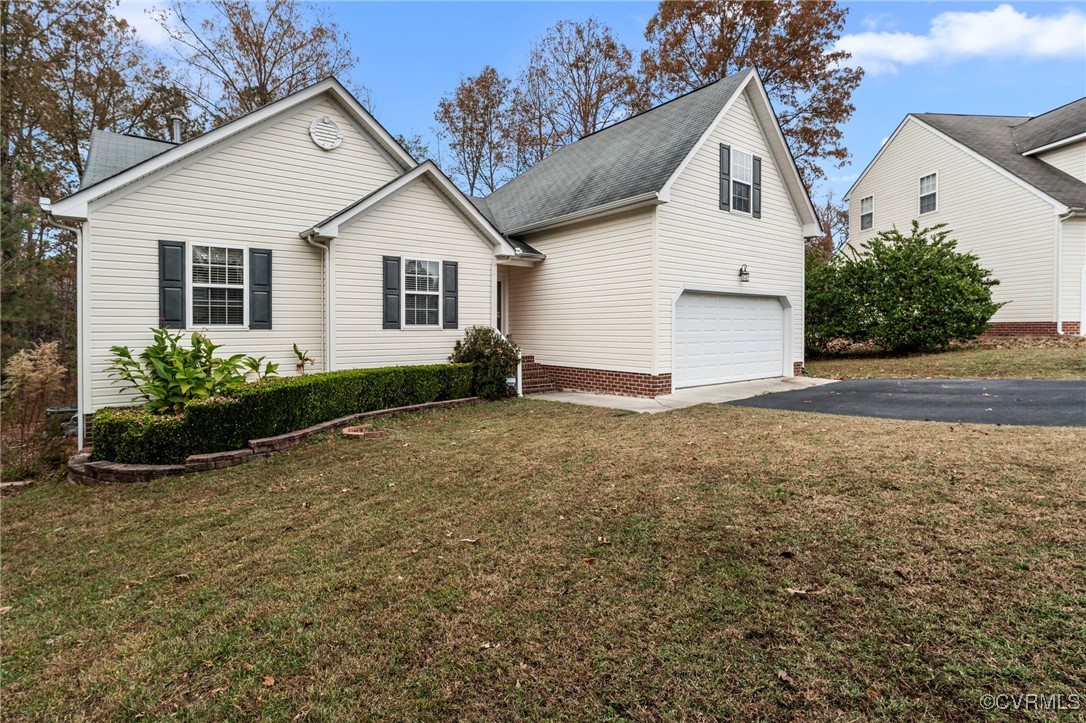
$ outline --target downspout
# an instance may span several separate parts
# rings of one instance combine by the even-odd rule
[[[303,236],[307,243],[312,246],[321,250],[322,254],[322,291],[324,312],[322,316],[323,362],[324,371],[332,371],[331,334],[332,323],[331,314],[331,296],[329,291],[331,276],[329,265],[330,250],[328,244],[322,244],[314,240],[316,233],[312,231]]]
[[[83,296],[86,291],[84,250],[82,224],[73,226],[62,223],[52,215],[50,199],[41,198],[38,203],[45,214],[44,222],[56,228],[73,232],[76,236],[77,256],[77,417],[77,449],[83,450],[86,434],[86,427],[84,403],[84,386],[90,380],[85,380],[83,372],[85,332],[82,315],[84,306]]]
[[[1062,214],[1057,213],[1056,246],[1056,276],[1055,295],[1056,317],[1056,336],[1065,336],[1062,320],[1062,295],[1063,245],[1063,222],[1077,214],[1077,209],[1072,209]]]

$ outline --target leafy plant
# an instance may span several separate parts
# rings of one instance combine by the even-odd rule
[[[191,334],[191,348],[186,348],[182,342],[184,332],[172,333],[164,328],[152,328],[154,342],[140,353],[138,361],[127,346],[112,346],[113,362],[109,368],[121,383],[136,390],[137,394],[132,401],[142,401],[145,408],[156,413],[180,413],[192,400],[205,399],[246,382],[249,374],[254,374],[259,382],[277,374],[278,364],[240,354],[224,358],[215,357],[215,351],[221,347],[197,331]]]
[[[456,363],[469,363],[473,365],[472,394],[488,399],[497,399],[512,395],[516,392],[508,385],[507,380],[515,372],[520,352],[518,347],[494,328],[487,326],[471,326],[466,329],[464,339],[457,341],[449,361]]]
[[[821,271],[808,265],[807,344],[814,351],[823,350],[835,338],[856,342],[868,342],[884,351],[897,354],[945,348],[951,341],[972,339],[984,331],[993,314],[1004,304],[992,301],[992,288],[1000,282],[981,266],[976,255],[960,252],[943,224],[922,228],[914,219],[909,236],[896,229],[884,231],[860,246],[857,253],[834,256]]]
[[[304,375],[305,373],[305,368],[307,364],[313,364],[314,360],[309,355],[309,351],[302,352],[295,342],[292,346],[293,352],[298,360],[295,367],[298,373]]]

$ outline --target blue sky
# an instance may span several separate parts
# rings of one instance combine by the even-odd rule
[[[831,190],[840,198],[907,112],[930,112],[1035,115],[1086,95],[1086,14],[1083,3],[1038,2],[998,3],[964,2],[845,2],[849,11],[843,44],[868,73],[853,99],[857,110],[844,129],[846,145],[852,154],[851,165],[843,169],[827,168],[828,179],[815,195]],[[471,75],[487,64],[512,77],[525,62],[534,40],[558,20],[595,17],[608,24],[637,55],[645,45],[643,31],[657,4],[648,2],[339,2],[325,3],[333,17],[349,34],[360,63],[352,78],[371,88],[377,118],[393,133],[419,134],[435,149],[433,112],[441,96],[454,88],[462,75]],[[164,40],[142,12],[154,3],[125,0],[117,12],[132,21],[152,48]]]

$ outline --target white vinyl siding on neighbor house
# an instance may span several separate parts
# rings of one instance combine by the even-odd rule
[[[1086,181],[1086,139],[1073,143],[1034,156],[1047,163],[1059,169],[1080,180]]]
[[[332,240],[334,300],[334,367],[338,369],[387,366],[391,363],[402,364],[434,364],[446,362],[456,340],[462,337],[467,325],[493,325],[492,290],[495,274],[494,250],[427,180],[420,178],[340,230],[338,237]],[[427,297],[433,284],[414,274],[419,283],[408,282],[410,259],[436,263],[440,291],[441,262],[458,262],[458,329],[404,323],[400,329],[383,329],[383,260],[385,256],[401,258],[401,309],[405,309],[408,295],[418,293],[414,288],[427,290],[419,294]]]
[[[647,208],[529,236],[524,240],[548,257],[534,268],[509,268],[507,327],[509,334],[526,355],[534,355],[537,362],[550,365],[647,373],[652,371],[652,261],[653,209]],[[713,206],[718,207],[718,180],[713,180]],[[719,180],[719,160],[714,175]]]
[[[136,354],[148,344],[159,321],[158,240],[272,250],[273,316],[271,329],[205,327],[213,342],[223,345],[220,354],[248,353],[280,364],[280,374],[294,374],[293,344],[310,351],[319,370],[323,347],[322,254],[297,236],[302,229],[337,211],[399,175],[366,134],[333,103],[322,99],[306,104],[275,123],[221,146],[208,156],[187,161],[111,202],[109,197],[93,203],[83,239],[88,251],[87,282],[90,380],[87,411],[108,405],[130,403],[131,393],[122,393],[107,373],[113,345],[128,345]],[[309,124],[322,115],[332,116],[343,130],[343,144],[333,152],[319,149],[309,137]],[[192,294],[185,299],[191,315]]]
[[[755,290],[785,294],[792,304],[791,361],[802,361],[804,272],[802,226],[778,168],[746,93],[739,97],[672,185],[669,203],[657,206],[657,221],[656,372],[671,373],[673,325],[677,299],[683,288],[750,292]],[[737,147],[762,158],[762,217],[758,219],[718,209],[719,144]],[[750,282],[740,282],[738,272],[745,263],[751,275]]]
[[[996,301],[1013,301],[996,312],[993,322],[1037,321],[1054,320],[1055,243],[1055,211],[1052,205],[1001,173],[947,141],[909,117],[850,193],[850,246],[857,247],[880,231],[895,227],[907,234],[915,218],[923,227],[945,222],[952,238],[958,239],[960,249],[978,254],[983,266],[1002,282],[992,290]],[[918,179],[932,173],[938,163],[938,209],[920,217],[918,205]],[[859,200],[872,195],[879,199],[878,219],[873,229],[861,229]]]
[[[1073,218],[1063,221],[1063,253],[1061,299],[1062,312],[1060,318],[1064,321],[1079,321],[1082,326],[1079,333],[1086,335],[1086,318],[1084,318],[1084,303],[1086,303],[1086,257],[1086,218]]]

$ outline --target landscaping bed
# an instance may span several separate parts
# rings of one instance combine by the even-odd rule
[[[467,398],[471,392],[472,368],[469,364],[436,365],[359,369],[272,379],[233,388],[223,395],[189,402],[180,414],[157,413],[141,408],[105,408],[95,414],[93,426],[93,453],[90,460],[140,465],[171,466],[185,465],[190,456],[246,449],[252,441],[294,433],[365,412]],[[162,470],[163,474],[181,473]]]
[[[4,500],[3,675],[0,698],[5,720],[656,720],[979,720],[984,695],[1086,691],[1086,547],[1080,511],[1086,506],[1086,430],[955,425],[753,410],[712,404],[650,416],[525,399],[433,411],[380,422],[394,434],[370,445],[333,434],[249,465],[129,487],[40,483]]]

